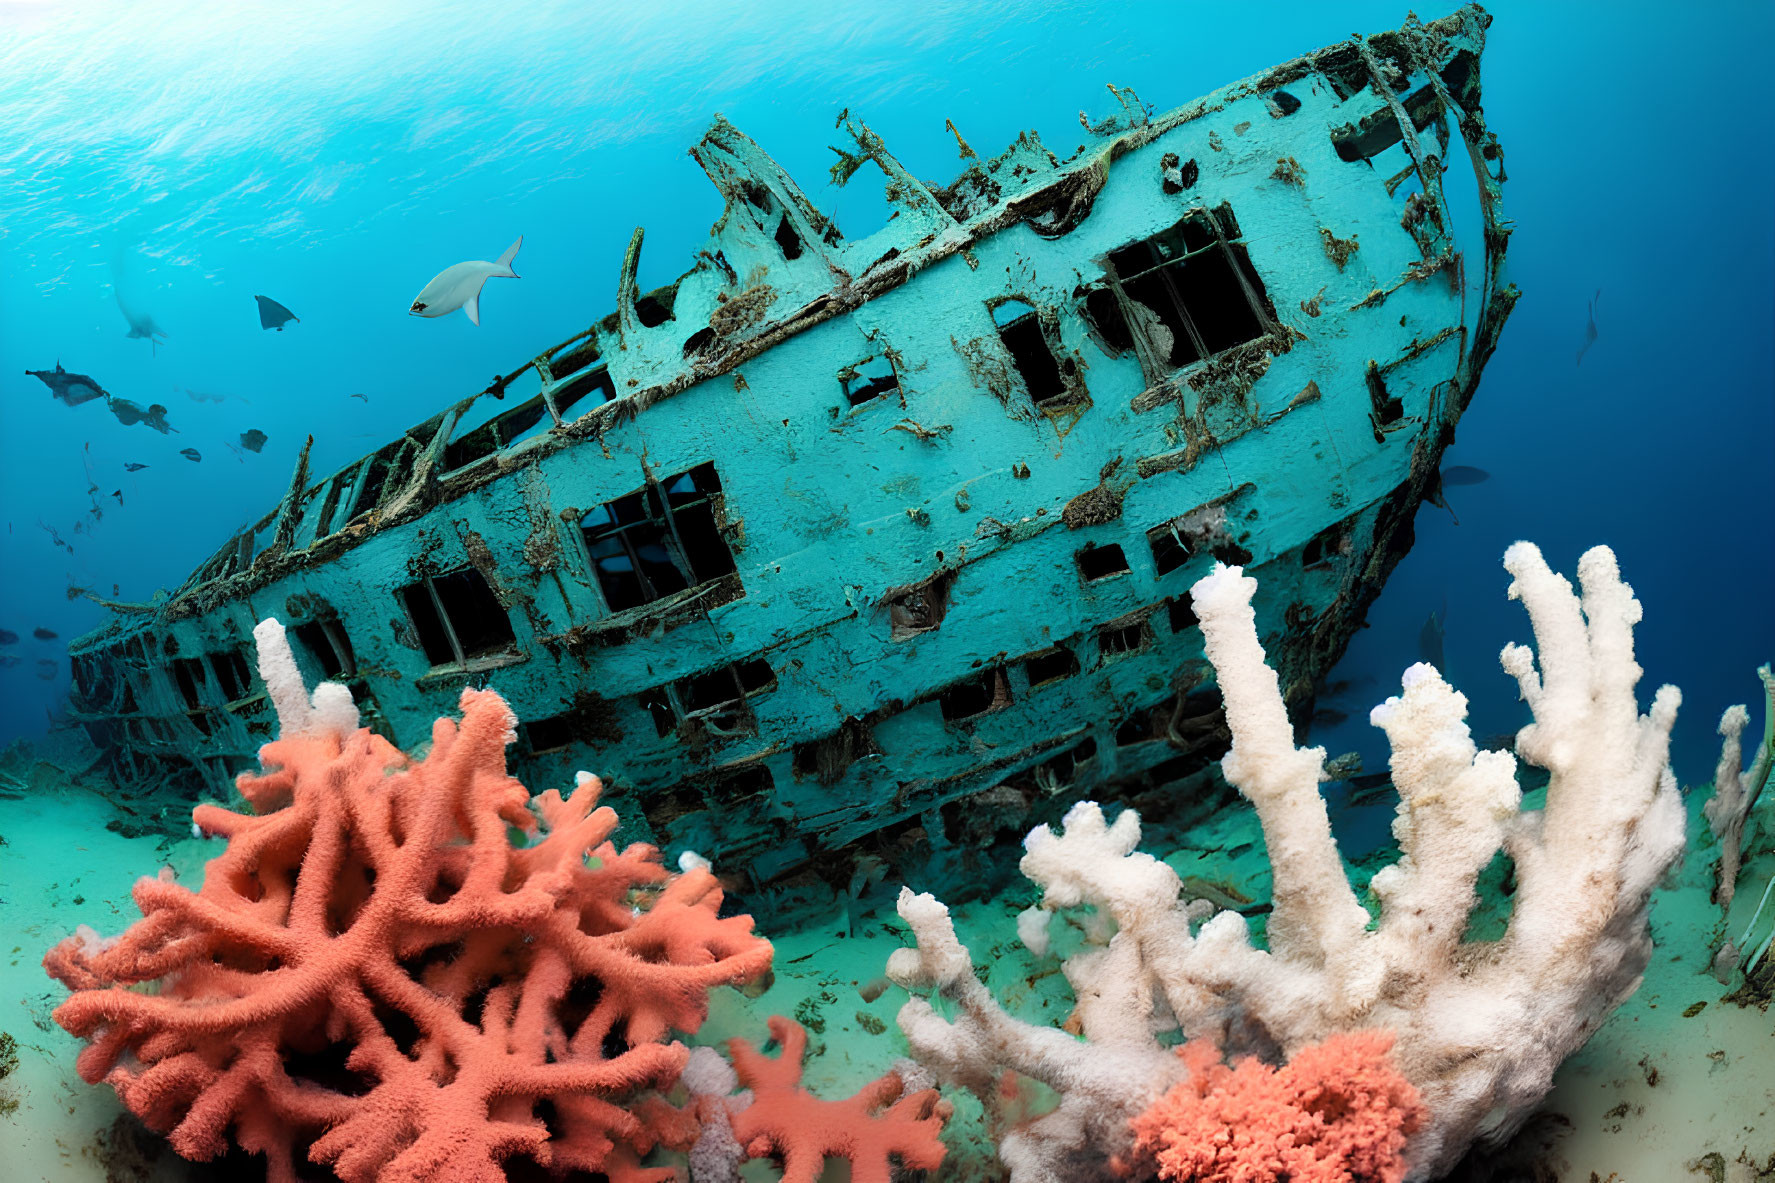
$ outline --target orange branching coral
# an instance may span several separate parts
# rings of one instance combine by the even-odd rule
[[[252,815],[199,805],[196,825],[228,840],[195,894],[164,877],[138,880],[133,895],[145,918],[109,943],[87,931],[54,947],[44,966],[74,992],[54,1016],[71,1033],[92,1040],[77,1062],[86,1081],[109,1080],[122,1101],[189,1158],[212,1159],[232,1142],[267,1156],[272,1183],[291,1183],[302,1154],[351,1183],[504,1183],[507,1163],[527,1158],[556,1172],[593,1171],[633,1183],[671,1179],[673,1171],[638,1166],[653,1144],[685,1145],[697,1135],[694,1119],[646,1092],[672,1088],[689,1053],[669,1035],[701,1026],[713,986],[747,982],[766,972],[772,951],[744,917],[719,918],[722,891],[707,869],[671,875],[650,846],[614,847],[615,813],[597,805],[599,781],[585,773],[568,797],[551,790],[534,799],[504,768],[515,720],[494,692],[464,690],[461,722],[437,721],[429,756],[416,763],[356,722],[346,697],[327,715],[325,686],[308,712],[298,683],[278,706],[286,732],[260,753],[270,772],[239,781]]]
[[[754,1090],[752,1103],[732,1116],[733,1134],[749,1159],[780,1155],[784,1165],[782,1183],[815,1183],[828,1155],[849,1160],[851,1183],[890,1183],[892,1155],[910,1169],[934,1170],[941,1164],[946,1150],[938,1135],[952,1108],[932,1088],[906,1094],[901,1075],[890,1071],[844,1101],[821,1101],[799,1087],[808,1035],[800,1024],[777,1015],[767,1021],[771,1034],[783,1047],[780,1057],[769,1058],[742,1039],[730,1040],[729,1048],[740,1082]]]
[[[1409,1136],[1423,1125],[1428,1113],[1417,1091],[1389,1060],[1392,1033],[1370,1030],[1332,1036],[1323,1043],[1302,1049],[1279,1070],[1248,1057],[1226,1067],[1212,1041],[1196,1040],[1179,1050],[1191,1074],[1133,1121],[1136,1163],[1169,1183],[1398,1183],[1407,1172],[1403,1152]]]

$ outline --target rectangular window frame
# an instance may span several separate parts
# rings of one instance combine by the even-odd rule
[[[839,371],[837,376],[845,402],[845,411],[858,411],[888,396],[900,396],[902,388],[897,368],[890,356],[884,353],[863,358]],[[880,373],[885,366],[886,374]]]
[[[1116,299],[1126,326],[1131,330],[1135,351],[1152,382],[1274,333],[1278,328],[1264,297],[1254,284],[1260,284],[1243,250],[1244,242],[1228,204],[1211,209],[1193,208],[1168,228],[1113,250],[1105,256],[1105,278]],[[1217,252],[1237,282],[1259,331],[1243,340],[1212,350],[1179,290],[1174,272],[1192,259],[1208,256]],[[1157,276],[1174,312],[1184,328],[1194,357],[1177,364],[1158,354],[1157,346],[1143,327],[1160,312],[1129,294],[1130,285]],[[1182,241],[1186,228],[1207,233],[1207,240],[1167,257],[1154,259],[1134,270],[1124,265],[1134,247],[1146,245],[1151,255],[1160,254],[1158,243],[1171,235]]]
[[[698,722],[715,736],[732,737],[756,734],[757,722],[750,700],[775,690],[779,683],[778,673],[763,657],[755,657],[734,662],[643,691],[638,697],[639,704],[649,713],[660,739],[675,735],[685,723]],[[698,684],[721,678],[724,674],[733,694],[698,707],[689,706]]]
[[[401,586],[397,592],[415,630],[421,637],[421,651],[430,663],[428,675],[498,667],[523,660],[508,613],[501,605],[499,612],[505,621],[504,631],[510,639],[499,647],[476,650],[472,655],[467,652],[436,585],[436,580],[470,572],[478,578],[497,604],[497,596],[490,581],[474,566],[470,565],[432,575],[426,575],[412,583]],[[414,616],[409,593],[422,585],[453,657],[448,661],[434,661],[431,653],[425,651],[422,626]]]
[[[737,567],[726,534],[725,489],[714,461],[708,461],[659,480],[649,476],[642,488],[604,502],[580,518],[579,529],[591,575],[608,612],[638,611],[732,577],[737,581]],[[686,546],[679,518],[706,507],[711,529],[724,549],[723,570],[700,571]],[[608,585],[600,568],[601,558],[625,557],[641,599],[617,608],[613,598],[614,586]],[[644,545],[660,544],[668,562],[684,586],[662,589],[644,562],[635,538],[644,534],[657,534]],[[626,521],[620,520],[616,506],[638,497],[642,514]],[[688,478],[692,484],[691,499],[674,504],[671,487]],[[599,555],[600,545],[615,540],[621,551]],[[607,522],[593,527],[584,523],[601,509]]]

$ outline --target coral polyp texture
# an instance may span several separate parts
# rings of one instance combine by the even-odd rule
[[[1402,692],[1372,712],[1390,742],[1400,860],[1373,876],[1368,908],[1350,885],[1319,790],[1325,751],[1296,748],[1275,673],[1266,664],[1250,600],[1257,584],[1238,568],[1219,567],[1193,587],[1193,602],[1224,697],[1233,744],[1222,771],[1256,808],[1274,874],[1266,948],[1254,947],[1243,916],[1185,896],[1176,872],[1137,848],[1140,818],[1126,810],[1111,824],[1094,802],[1074,806],[1058,834],[1040,826],[1028,836],[1021,871],[1044,889],[1043,909],[1090,905],[1114,923],[1091,926],[1103,938],[1062,966],[1077,998],[1070,1034],[1012,1019],[979,982],[946,908],[932,896],[903,891],[898,905],[918,944],[891,955],[889,977],[948,998],[956,1013],[947,1019],[922,996],[907,1001],[898,1019],[915,1055],[941,1078],[990,1096],[1002,1072],[1024,1073],[1060,1094],[1055,1109],[1004,1134],[999,1151],[1016,1182],[1109,1179],[1134,1148],[1136,1120],[1198,1069],[1159,1038],[1168,1031],[1279,1065],[1346,1032],[1391,1033],[1391,1063],[1420,1094],[1426,1115],[1405,1143],[1405,1179],[1435,1178],[1477,1142],[1496,1143],[1516,1130],[1550,1089],[1554,1071],[1638,985],[1650,955],[1649,895],[1683,849],[1684,814],[1667,755],[1679,694],[1667,685],[1640,714],[1631,634],[1641,611],[1607,547],[1592,548],[1578,563],[1581,598],[1530,543],[1517,543],[1505,553],[1511,595],[1527,607],[1539,653],[1513,643],[1501,655],[1534,716],[1516,738],[1516,754],[1551,774],[1543,808],[1523,810],[1515,755],[1476,749],[1465,723],[1466,700],[1425,663],[1406,670]],[[1478,875],[1500,850],[1514,861],[1517,889],[1507,930],[1499,941],[1465,940]],[[1043,944],[1039,912],[1019,929]]]
[[[267,1156],[272,1183],[294,1181],[300,1154],[352,1183],[434,1180],[504,1183],[508,1163],[527,1158],[555,1172],[596,1171],[623,1183],[673,1179],[672,1170],[637,1165],[655,1143],[689,1144],[696,1121],[658,1096],[676,1082],[689,1054],[669,1033],[696,1031],[706,1017],[710,989],[761,977],[772,953],[747,916],[719,917],[722,891],[707,869],[670,874],[651,846],[614,847],[615,812],[597,805],[600,782],[583,772],[567,797],[551,789],[535,798],[504,770],[515,718],[495,692],[464,690],[459,721],[437,720],[428,756],[415,762],[358,723],[346,688],[325,683],[309,698],[277,622],[256,628],[261,673],[278,712],[282,735],[260,751],[266,773],[239,779],[251,815],[202,804],[193,813],[198,829],[228,839],[195,894],[164,876],[139,880],[133,892],[144,918],[112,941],[86,930],[51,949],[44,968],[75,992],[54,1013],[64,1029],[91,1040],[77,1061],[84,1080],[108,1080],[124,1103],[189,1159],[212,1159],[234,1143]]]
[[[1337,1034],[1323,1044],[1302,1049],[1278,1070],[1249,1055],[1228,1068],[1211,1040],[1195,1040],[1180,1051],[1190,1075],[1132,1122],[1137,1146],[1129,1170],[1147,1169],[1166,1183],[1236,1183],[1272,1177],[1294,1183],[1399,1183],[1405,1172],[1403,1152],[1409,1135],[1422,1125],[1426,1113],[1417,1092],[1388,1059],[1392,1036],[1376,1030]]]

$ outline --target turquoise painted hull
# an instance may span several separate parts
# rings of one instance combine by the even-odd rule
[[[913,178],[858,120],[835,177],[884,182],[897,215],[872,237],[848,241],[758,147],[719,117],[693,152],[727,203],[694,267],[667,289],[637,292],[638,230],[618,283],[618,312],[341,471],[316,480],[303,457],[284,500],[160,603],[116,606],[112,622],[76,642],[73,709],[142,813],[182,830],[189,798],[224,792],[271,733],[273,714],[250,668],[250,627],[267,615],[291,625],[308,676],[349,682],[369,722],[414,751],[467,684],[496,687],[520,717],[513,770],[536,792],[589,768],[607,779],[627,837],[706,855],[765,916],[827,906],[883,875],[985,876],[981,852],[1087,795],[1185,811],[1227,738],[1186,589],[1218,560],[1243,563],[1260,578],[1259,626],[1292,708],[1304,709],[1411,538],[1411,524],[1516,295],[1503,278],[1502,155],[1478,112],[1485,14],[1471,7],[1447,19],[1328,47],[1160,115],[1118,90],[1123,109],[1063,163],[1028,133],[1003,153],[939,188]],[[1455,182],[1471,186],[1469,225],[1456,225]]]

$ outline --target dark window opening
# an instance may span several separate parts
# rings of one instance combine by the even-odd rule
[[[1280,112],[1284,116],[1290,115],[1299,110],[1302,104],[1300,100],[1285,90],[1278,90],[1273,92],[1268,96],[1270,101]]]
[[[767,798],[774,792],[774,778],[768,766],[762,763],[757,763],[724,774],[707,782],[704,791],[708,803],[715,808],[730,807],[748,799]]]
[[[1147,537],[1153,556],[1156,575],[1163,576],[1180,567],[1193,555],[1194,550],[1177,526],[1179,521],[1175,520],[1148,531]]]
[[[341,624],[332,617],[297,625],[292,631],[320,666],[323,678],[330,681],[355,675],[355,658],[349,638]]]
[[[207,680],[204,666],[201,660],[196,658],[181,658],[173,661],[172,668],[176,683],[188,709],[195,710],[202,705],[202,690]]]
[[[1168,600],[1167,605],[1170,629],[1174,633],[1180,633],[1192,628],[1199,628],[1199,620],[1193,609],[1193,599],[1186,593]]]
[[[891,639],[903,639],[938,628],[946,615],[953,573],[945,573],[933,579],[903,592],[887,601],[891,628]]]
[[[1262,336],[1267,331],[1261,285],[1244,254],[1229,212],[1222,218],[1198,210],[1160,234],[1110,252],[1109,267],[1126,298],[1141,307],[1155,359],[1176,369]]]
[[[1067,678],[1080,672],[1080,664],[1076,653],[1066,647],[1056,647],[1025,659],[1024,666],[1031,688]]]
[[[850,406],[855,407],[884,395],[897,392],[899,388],[898,378],[890,360],[886,356],[864,360],[840,372],[840,379],[844,394]]]
[[[635,302],[636,316],[644,327],[656,327],[674,318],[675,301],[677,294],[677,284],[673,284],[655,290],[637,298]]]
[[[1224,697],[1218,684],[1212,683],[1207,686],[1197,690],[1186,696],[1176,710],[1176,716],[1179,722],[1210,717],[1224,710]]]
[[[1341,553],[1343,540],[1342,523],[1337,523],[1322,530],[1309,539],[1302,551],[1303,567],[1310,568],[1326,564]]]
[[[613,612],[636,607],[733,573],[736,566],[715,518],[722,499],[722,488],[713,463],[707,463],[595,508],[580,519],[583,536],[607,604]]]
[[[953,684],[938,695],[943,720],[951,722],[963,720],[1009,706],[1011,699],[1008,681],[1003,668],[995,668]]]
[[[813,778],[823,785],[829,786],[837,783],[853,763],[864,757],[881,754],[881,749],[875,742],[871,730],[858,719],[850,718],[833,734],[794,747],[792,770],[797,779]]]
[[[359,711],[361,724],[399,747],[393,728],[388,722],[366,680],[360,679],[349,683],[347,687]]]
[[[516,640],[509,617],[480,571],[470,567],[440,576],[430,577],[402,588],[400,592],[429,663],[434,667],[461,664],[473,659],[514,648]]]
[[[1075,554],[1075,559],[1082,576],[1087,581],[1096,581],[1131,571],[1122,548],[1119,544],[1100,546],[1089,544]]]
[[[1087,738],[1081,742],[1043,762],[1036,770],[1038,783],[1045,781],[1052,787],[1069,785],[1074,781],[1078,766],[1095,759],[1097,752],[1095,739]]]
[[[1036,309],[1019,300],[1006,300],[995,305],[992,311],[999,335],[1036,406],[1064,400],[1069,393],[1054,354],[1044,333]]]
[[[1135,712],[1119,725],[1115,734],[1115,744],[1119,747],[1131,746],[1157,738],[1154,726],[1154,708],[1145,708]]]
[[[1223,756],[1230,747],[1223,742],[1211,742],[1206,746],[1174,756],[1146,770],[1141,779],[1145,784],[1157,788],[1173,785],[1197,774],[1209,764]]]
[[[693,785],[679,784],[666,789],[648,794],[643,800],[643,813],[656,836],[663,838],[668,837],[672,824],[688,816],[701,812],[704,808],[702,796]]]
[[[658,736],[663,738],[673,734],[678,723],[668,695],[663,687],[644,692],[639,697],[639,702],[650,714]]]
[[[523,726],[526,745],[530,754],[540,754],[564,749],[572,744],[576,739],[575,716],[571,711],[560,715],[526,722]]]
[[[944,837],[951,845],[976,847],[1007,846],[1020,841],[1029,829],[1028,816],[1029,806],[1040,791],[1032,780],[1020,778],[1005,781],[988,789],[945,802],[938,811]]]
[[[1108,287],[1096,286],[1085,290],[1083,302],[1084,315],[1088,325],[1111,356],[1121,356],[1133,348],[1133,337],[1116,293]]]
[[[213,653],[209,655],[210,664],[216,675],[218,685],[222,688],[226,702],[233,702],[246,697],[251,685],[251,674],[244,654],[239,650],[222,653]]]
[[[1147,646],[1151,635],[1146,620],[1143,618],[1132,623],[1105,625],[1098,632],[1100,652],[1105,660],[1118,656],[1139,652]]]
[[[774,237],[786,260],[792,261],[799,258],[803,252],[803,242],[785,213],[780,220],[775,231]]]
[[[738,663],[704,674],[678,680],[674,686],[686,717],[700,719],[718,733],[728,734],[753,730],[755,725],[746,699],[775,688],[776,676],[766,660],[756,659]]]
[[[739,181],[738,189],[744,199],[761,213],[768,214],[774,207],[773,197],[767,186],[752,178],[744,178]]]

